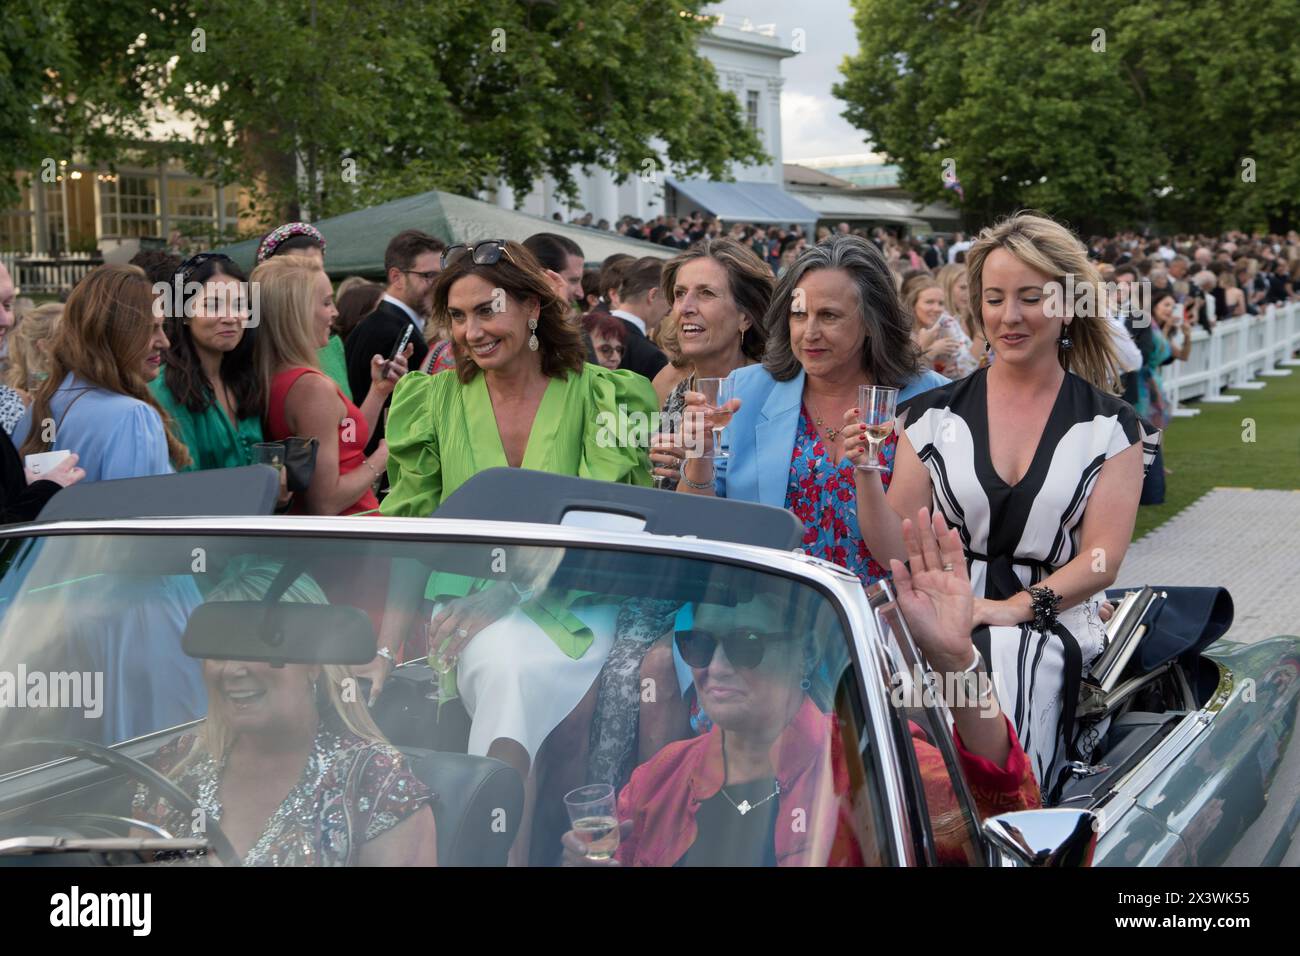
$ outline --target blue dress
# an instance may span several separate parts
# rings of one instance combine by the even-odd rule
[[[184,653],[180,643],[190,613],[203,599],[190,575],[161,575],[124,568],[68,581],[53,587],[68,592],[57,600],[64,613],[49,617],[50,627],[58,629],[64,668],[104,675],[99,714],[78,719],[65,735],[111,744],[203,717],[208,707],[200,662]],[[77,453],[87,481],[130,478],[172,473],[165,432],[159,412],[142,401],[84,383],[69,374],[50,401],[54,432],[51,450],[66,449]],[[14,428],[14,442],[21,447],[32,426],[30,409]],[[13,607],[5,600],[7,616],[25,601],[21,580],[13,584]],[[89,539],[102,547],[109,547],[110,538]],[[56,592],[43,587],[45,601]],[[36,547],[42,549],[51,542],[42,539]]]
[[[86,472],[85,482],[172,473],[162,419],[156,409],[137,399],[91,385],[69,373],[52,398],[49,426],[54,430],[50,450],[71,450],[79,455],[78,465]],[[13,430],[14,445],[21,448],[33,426],[29,407]],[[35,423],[37,429],[45,427],[44,423]]]

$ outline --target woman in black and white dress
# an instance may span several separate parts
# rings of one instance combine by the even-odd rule
[[[1081,243],[1062,226],[1044,217],[1021,214],[982,232],[968,254],[971,303],[996,359],[987,369],[918,397],[904,407],[892,483],[886,495],[874,473],[857,471],[859,522],[872,553],[902,558],[901,518],[926,505],[940,511],[962,537],[976,599],[974,642],[993,673],[1000,702],[1012,720],[1046,796],[1053,797],[1071,761],[1088,759],[1101,727],[1081,734],[1074,717],[1081,675],[1103,650],[1104,630],[1099,594],[1114,581],[1132,535],[1146,457],[1154,454],[1155,436],[1145,437],[1133,409],[1115,396],[1118,367],[1108,325],[1098,308],[1076,309],[1060,295],[1066,274],[1074,274],[1076,295],[1086,282],[1101,282]]]

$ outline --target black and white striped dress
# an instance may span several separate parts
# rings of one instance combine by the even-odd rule
[[[989,451],[986,368],[961,380],[921,394],[905,405],[902,414],[908,439],[930,473],[934,506],[961,535],[975,595],[1001,601],[1042,580],[1075,557],[1087,502],[1104,462],[1141,440],[1147,462],[1154,454],[1158,434],[1147,437],[1132,407],[1067,372],[1028,471],[1016,485],[1008,486],[996,473]],[[1051,633],[1039,633],[1031,625],[978,627],[972,637],[991,669],[1002,708],[1009,714],[1046,796],[1050,794],[1068,761],[1088,758],[1101,728],[1080,734],[1073,717],[1082,672],[1104,649],[1104,630],[1095,599],[1062,611]]]

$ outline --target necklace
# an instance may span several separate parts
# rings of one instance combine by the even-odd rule
[[[827,426],[824,422],[823,418],[812,408],[811,404],[805,401],[805,403],[812,414],[814,423],[817,428],[825,433],[826,440],[834,444],[837,437],[845,430],[843,426],[838,427]]]
[[[774,789],[770,794],[752,805],[746,798],[737,804],[724,787],[720,787],[720,792],[735,809],[743,816],[771,800],[780,794],[780,788],[779,781],[774,780]],[[724,783],[727,775],[727,763],[725,731],[722,731],[722,747],[724,767]]]

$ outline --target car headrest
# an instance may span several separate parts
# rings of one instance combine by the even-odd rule
[[[1234,615],[1233,601],[1228,591],[1221,587],[1172,587],[1151,585],[1157,596],[1142,619],[1147,628],[1129,667],[1145,675],[1175,658],[1196,656],[1230,629]],[[1123,597],[1124,589],[1112,589],[1106,593],[1113,600]]]
[[[524,787],[518,773],[506,764],[493,758],[402,747],[412,772],[436,794],[433,806],[437,828],[439,866],[505,866],[509,849],[515,837],[523,809]]]
[[[252,516],[273,514],[279,492],[279,477],[275,468],[261,464],[242,467],[217,469],[136,478],[83,482],[64,489],[51,497],[38,516],[38,521],[64,521],[162,517],[227,516]]]
[[[788,510],[753,503],[680,494],[655,489],[513,468],[495,468],[481,471],[455,490],[437,509],[436,517],[629,528],[659,535],[682,535],[788,551],[801,545],[804,525]]]

